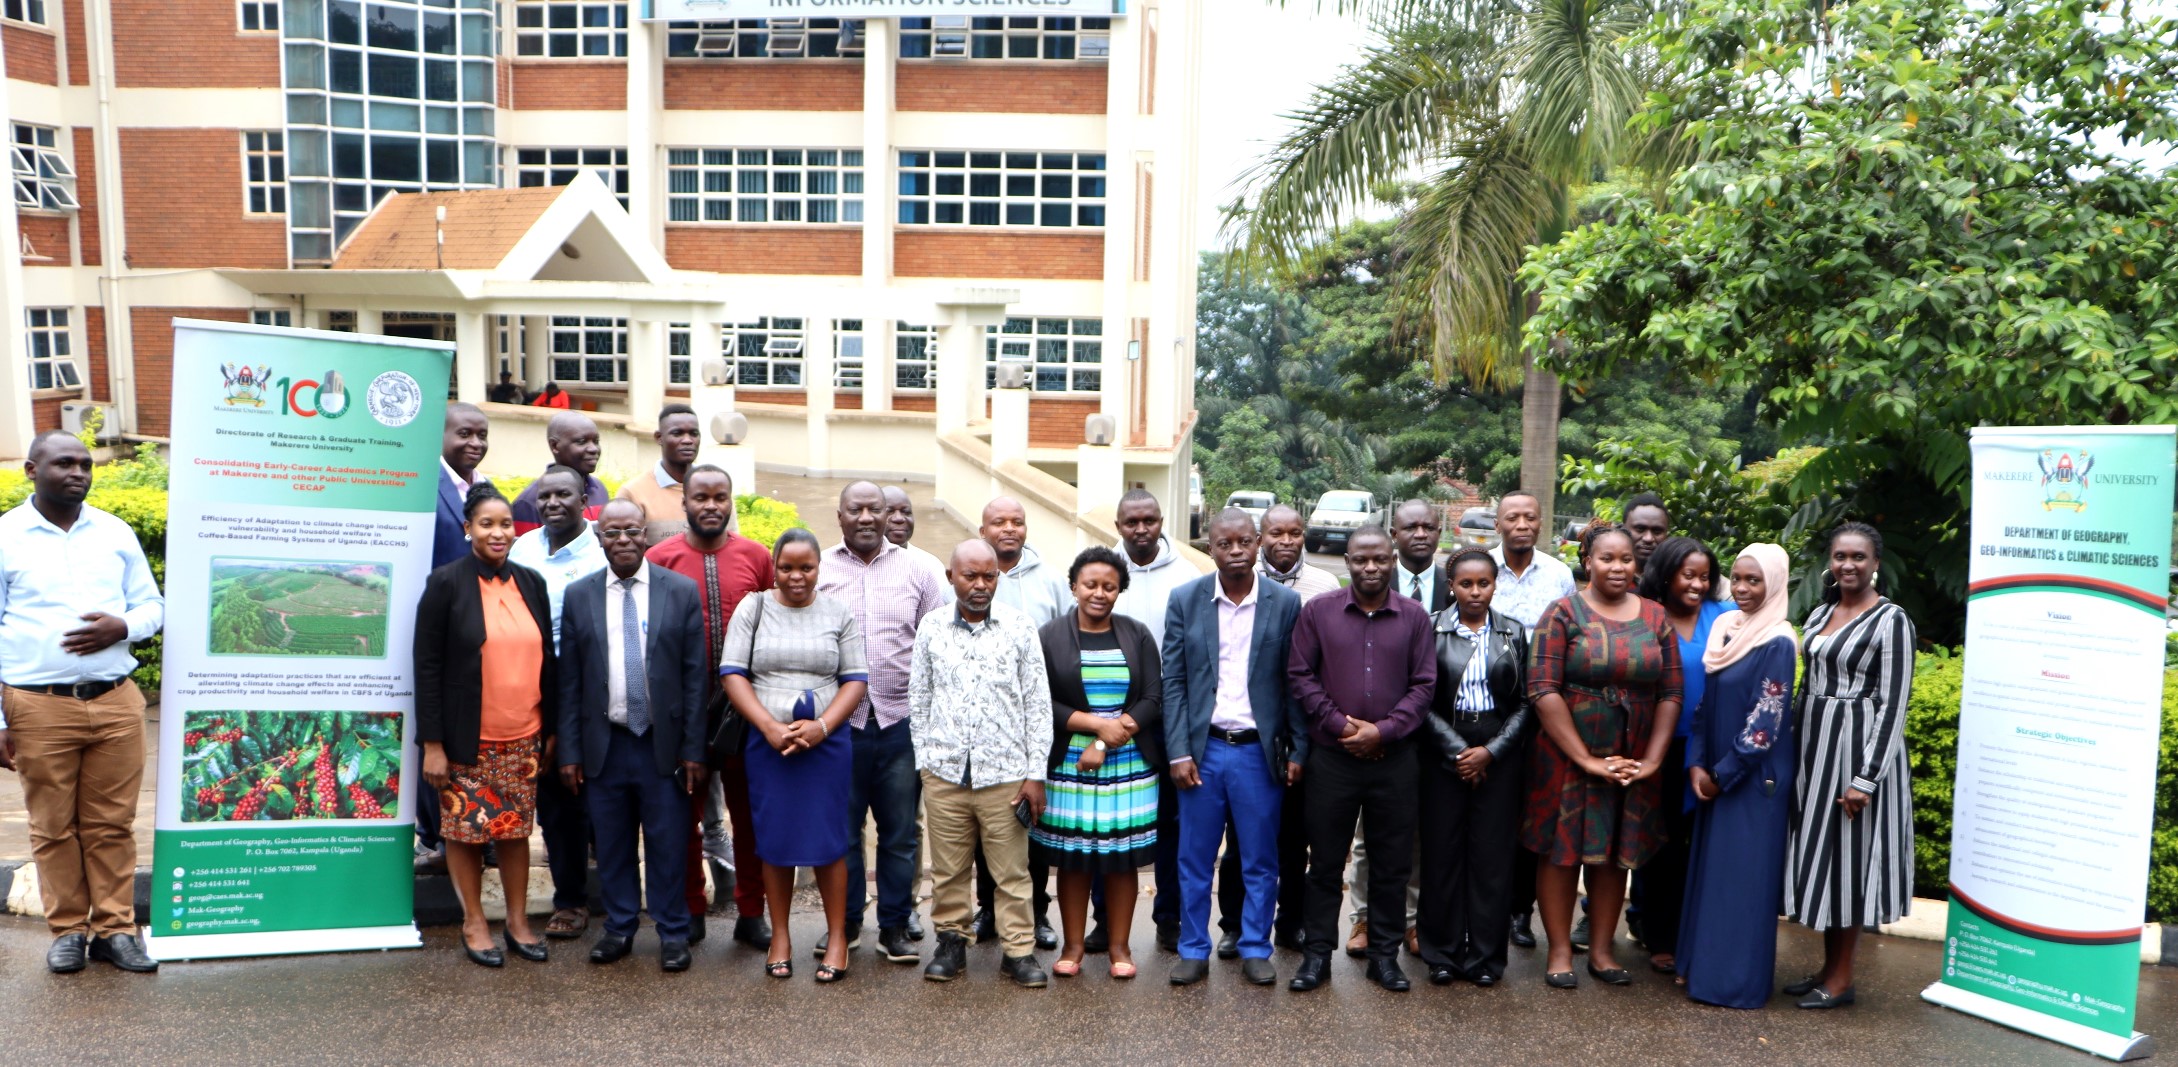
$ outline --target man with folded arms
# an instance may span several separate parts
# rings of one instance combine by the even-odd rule
[[[133,892],[137,852],[132,830],[145,758],[145,698],[129,676],[137,664],[128,647],[157,633],[163,622],[163,599],[134,530],[113,515],[84,504],[92,479],[92,458],[82,442],[58,430],[36,436],[23,469],[34,487],[30,500],[0,516],[0,678],[6,685],[0,708],[0,765],[20,775],[48,926],[55,936],[46,963],[55,974],[82,971],[88,959],[105,960],[128,972],[156,971],[135,935]]]

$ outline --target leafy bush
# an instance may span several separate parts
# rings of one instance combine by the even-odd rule
[[[1963,656],[1952,650],[1939,648],[1916,656],[1914,683],[1907,714],[1907,744],[1912,783],[1915,842],[1915,893],[1920,896],[1941,897],[1947,894],[1958,739],[1959,703],[1963,685]],[[2178,920],[2178,669],[2165,673],[2148,882],[2144,921]]]
[[[769,548],[785,530],[803,525],[797,508],[794,504],[750,494],[735,496],[735,505],[740,534]]]

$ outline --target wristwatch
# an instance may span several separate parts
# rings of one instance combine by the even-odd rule
[[[1093,740],[1091,747],[1100,752],[1108,751],[1108,747],[1105,742],[1100,739]]]

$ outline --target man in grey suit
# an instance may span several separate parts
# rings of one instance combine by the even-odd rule
[[[1245,978],[1258,986],[1275,983],[1271,937],[1279,874],[1278,843],[1284,787],[1299,780],[1308,742],[1282,666],[1301,600],[1293,591],[1256,575],[1258,532],[1248,513],[1229,507],[1214,520],[1208,532],[1217,572],[1175,589],[1168,603],[1162,653],[1167,752],[1179,800],[1180,958],[1169,978],[1174,985],[1192,984],[1206,977],[1211,947],[1208,926],[1213,874],[1229,820],[1235,829],[1245,889],[1239,949]]]
[[[609,566],[569,584],[563,601],[560,644],[558,756],[560,778],[570,790],[586,797],[593,829],[600,886],[606,914],[604,932],[589,953],[593,963],[612,963],[630,954],[647,880],[649,908],[661,942],[661,967],[669,972],[688,969],[691,919],[684,893],[691,792],[703,779],[707,654],[700,593],[696,582],[644,559],[646,514],[636,502],[615,499],[604,507],[597,529]],[[642,836],[646,878],[638,879],[637,834]]]

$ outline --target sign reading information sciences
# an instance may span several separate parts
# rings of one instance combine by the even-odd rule
[[[1972,432],[1973,482],[1968,610],[1943,977],[1923,994],[1932,1001],[2118,1060],[2149,1054],[2149,1038],[2133,1032],[2161,712],[2174,473],[2174,427],[1981,428]]]
[[[959,16],[1077,16],[1100,17],[1124,15],[1127,0],[643,0],[644,20],[696,21],[747,18],[876,18],[880,19]]]
[[[148,950],[162,960],[418,945],[413,915],[413,610],[429,571],[450,344],[224,323],[175,321],[165,634]]]

